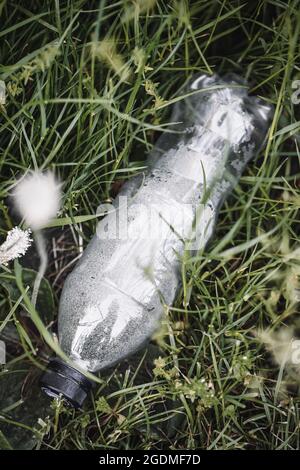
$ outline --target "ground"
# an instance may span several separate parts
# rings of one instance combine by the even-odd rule
[[[7,344],[7,364],[0,369],[0,448],[82,449],[195,449],[299,449],[299,362],[297,356],[299,281],[298,209],[299,205],[299,77],[299,1],[180,0],[172,2],[159,0],[111,1],[41,1],[13,2],[2,0],[0,4],[0,78],[6,85],[6,99],[0,109],[0,239],[4,241],[7,231],[20,222],[9,197],[12,185],[28,169],[53,169],[63,184],[62,211],[46,231],[49,265],[39,293],[37,311],[43,322],[39,323],[24,294],[24,285],[30,291],[38,264],[35,247],[17,263],[0,267],[0,333]],[[103,374],[83,411],[74,411],[55,401],[51,404],[39,394],[37,380],[51,353],[47,334],[56,332],[58,299],[65,276],[73,266],[81,247],[86,245],[96,227],[95,211],[99,203],[115,196],[123,182],[142,169],[146,156],[168,121],[172,102],[180,86],[194,73],[230,72],[247,77],[252,92],[274,106],[274,115],[266,146],[248,166],[235,190],[221,210],[214,237],[206,251],[183,265],[183,287],[169,311],[161,332],[152,341],[147,351]]]

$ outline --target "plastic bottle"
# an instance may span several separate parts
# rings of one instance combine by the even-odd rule
[[[134,352],[144,344],[158,327],[164,310],[164,305],[172,305],[181,279],[180,268],[183,254],[204,248],[212,234],[219,207],[241,174],[249,159],[255,155],[262,146],[267,133],[272,108],[256,97],[249,96],[246,84],[240,79],[232,75],[224,77],[202,75],[193,78],[182,93],[183,98],[175,103],[171,120],[170,131],[162,134],[149,157],[147,172],[127,181],[114,204],[115,209],[110,211],[100,222],[95,234],[72,273],[67,278],[60,301],[58,329],[60,345],[64,351],[79,368],[93,372],[100,371],[111,366]],[[75,407],[81,406],[90,388],[90,382],[82,373],[60,360],[56,359],[51,361],[42,379],[42,389],[51,396],[61,395]]]

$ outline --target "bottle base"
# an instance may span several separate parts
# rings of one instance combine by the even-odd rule
[[[92,382],[83,374],[60,359],[55,358],[50,360],[46,370],[40,380],[40,386],[43,392],[52,398],[62,398],[66,403],[68,405],[75,408],[81,408],[92,387]]]

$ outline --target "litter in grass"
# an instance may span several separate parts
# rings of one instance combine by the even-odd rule
[[[181,281],[181,265],[194,253],[203,251],[212,235],[219,209],[225,198],[236,183],[247,163],[261,148],[268,131],[272,108],[257,98],[249,96],[244,81],[231,75],[225,77],[201,75],[192,78],[185,92],[188,97],[174,106],[171,122],[181,122],[180,126],[175,126],[176,134],[165,133],[158,141],[149,157],[148,168],[144,178],[137,177],[124,186],[109,214],[100,221],[96,234],[84,252],[77,266],[65,282],[59,306],[59,340],[63,350],[80,369],[95,372],[110,367],[133,353],[149,340],[158,328],[166,306],[171,307]],[[73,406],[81,407],[90,387],[84,374],[55,359],[42,379],[43,390],[51,396],[62,394]]]

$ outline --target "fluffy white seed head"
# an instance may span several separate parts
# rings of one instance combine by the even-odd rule
[[[61,196],[60,185],[53,173],[49,172],[43,173],[39,171],[32,172],[19,181],[13,193],[15,206],[20,214],[25,220],[26,224],[33,230],[37,230],[43,227],[56,216],[59,209]]]
[[[30,230],[22,230],[16,227],[8,232],[7,237],[4,243],[0,247],[0,265],[7,265],[9,261],[20,257],[24,255],[30,246],[32,242],[30,235],[31,234]]]

